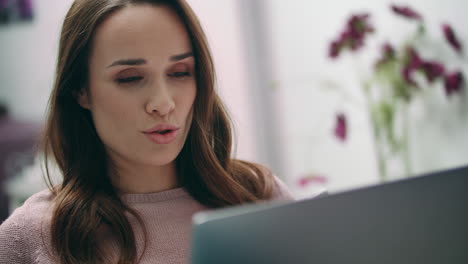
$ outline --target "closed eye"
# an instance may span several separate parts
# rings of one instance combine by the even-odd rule
[[[174,72],[170,74],[168,74],[168,76],[178,78],[182,78],[188,76],[190,76],[190,73],[188,72]]]
[[[122,84],[130,83],[139,81],[143,79],[143,77],[141,76],[133,76],[129,77],[121,78],[116,79],[117,83]]]

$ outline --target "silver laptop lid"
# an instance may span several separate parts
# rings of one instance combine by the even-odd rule
[[[194,223],[192,238],[192,264],[222,264],[305,263],[338,263],[383,264],[387,263],[412,264],[420,263],[429,264],[441,263],[460,264],[468,264],[468,167],[426,175],[313,199],[309,199],[285,204],[271,204],[257,210],[252,207],[246,213],[238,208],[236,213],[230,214],[223,210],[206,213],[193,217],[201,221]]]

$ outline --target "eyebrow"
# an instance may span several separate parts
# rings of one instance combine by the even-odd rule
[[[170,61],[177,61],[182,60],[189,57],[194,56],[193,54],[194,53],[190,51],[182,54],[176,55],[170,57]]]
[[[118,60],[114,62],[108,66],[106,67],[108,68],[119,65],[140,65],[145,64],[147,63],[145,59],[121,59],[123,60]]]
[[[119,65],[133,65],[131,66],[138,65],[142,65],[147,63],[148,62],[144,59],[139,58],[137,59],[126,59],[118,60],[114,62],[108,66],[106,67],[108,68]],[[176,55],[171,56],[169,59],[171,61],[179,61],[189,57],[194,57],[193,52],[190,51],[182,54]]]

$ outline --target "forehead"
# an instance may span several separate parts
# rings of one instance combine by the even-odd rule
[[[165,60],[172,55],[192,50],[189,36],[183,23],[176,13],[169,7],[162,5],[139,4],[125,7],[115,12],[105,19],[95,32],[93,39],[92,47],[91,60],[104,63],[117,59],[136,57],[147,59],[151,61]]]

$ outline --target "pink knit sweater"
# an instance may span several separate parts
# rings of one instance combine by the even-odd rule
[[[189,263],[191,232],[191,225],[192,215],[197,212],[209,209],[202,205],[192,198],[183,187],[156,193],[140,194],[124,194],[121,199],[128,205],[139,213],[146,225],[148,236],[148,243],[146,251],[141,260],[140,264],[156,264],[161,263],[168,264]],[[32,195],[23,205],[15,210],[11,216],[0,225],[0,264],[47,264],[58,263],[54,256],[49,255],[51,251],[50,236],[50,222],[52,210],[51,195],[48,189]],[[136,245],[138,256],[141,256],[144,243],[143,233],[136,220],[132,217],[128,217],[136,235]],[[117,245],[112,243],[112,239],[106,239],[109,235],[103,230],[102,234],[104,241],[108,242],[103,249],[108,253],[109,263],[116,263],[117,251]],[[289,200],[293,199],[287,188],[279,179],[275,177],[277,185],[274,199],[284,199]]]

